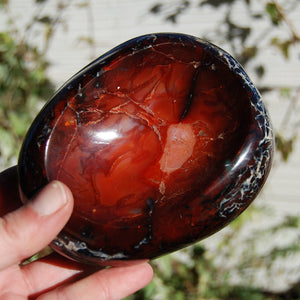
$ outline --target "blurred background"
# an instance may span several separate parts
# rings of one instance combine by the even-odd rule
[[[20,146],[29,125],[42,106],[63,83],[92,60],[121,43],[136,36],[156,32],[179,32],[197,36],[216,44],[234,56],[242,65],[261,93],[271,116],[276,136],[276,150],[272,172],[264,188],[251,207],[229,226],[213,236],[190,247],[153,261],[155,276],[151,284],[128,299],[244,299],[256,300],[300,299],[300,99],[300,0],[269,1],[265,0],[114,0],[0,0],[0,171],[16,163]]]

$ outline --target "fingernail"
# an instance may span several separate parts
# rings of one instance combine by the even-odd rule
[[[42,216],[50,215],[54,213],[64,206],[67,202],[67,195],[64,186],[58,181],[53,181],[46,186],[32,201],[30,205],[33,209],[37,213]]]

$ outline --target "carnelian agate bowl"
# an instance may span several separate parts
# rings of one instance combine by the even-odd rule
[[[246,209],[262,188],[270,169],[273,150],[273,137],[270,121],[258,92],[240,65],[227,53],[214,45],[194,37],[181,34],[164,33],[141,36],[118,46],[94,61],[74,76],[58,91],[37,116],[26,137],[19,158],[19,174],[21,195],[24,202],[50,181],[59,180],[69,186],[74,195],[75,207],[70,220],[51,245],[54,250],[68,257],[82,262],[111,265],[118,261],[144,259],[150,259],[176,250],[210,235],[221,229]]]

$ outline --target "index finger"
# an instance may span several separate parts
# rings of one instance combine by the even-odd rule
[[[83,299],[87,300],[98,299],[108,300],[117,299],[122,299],[126,297],[149,284],[153,276],[153,271],[151,267],[148,263],[142,263],[140,264],[122,267],[105,269],[97,272],[85,278],[78,281],[73,284],[61,286],[37,298],[38,300],[62,299],[79,300]]]

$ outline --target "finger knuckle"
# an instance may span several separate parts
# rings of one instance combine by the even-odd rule
[[[9,214],[0,219],[0,233],[2,241],[6,241],[6,243],[10,243],[13,241],[18,240],[22,237],[20,235],[20,231],[18,230],[18,226],[17,221],[13,216],[12,214]]]
[[[20,249],[18,249],[18,245],[19,245],[18,241],[22,240],[22,236],[18,226],[17,221],[11,214],[8,214],[0,219],[0,232],[1,244],[3,248],[9,249],[13,250],[16,257],[19,257]]]

